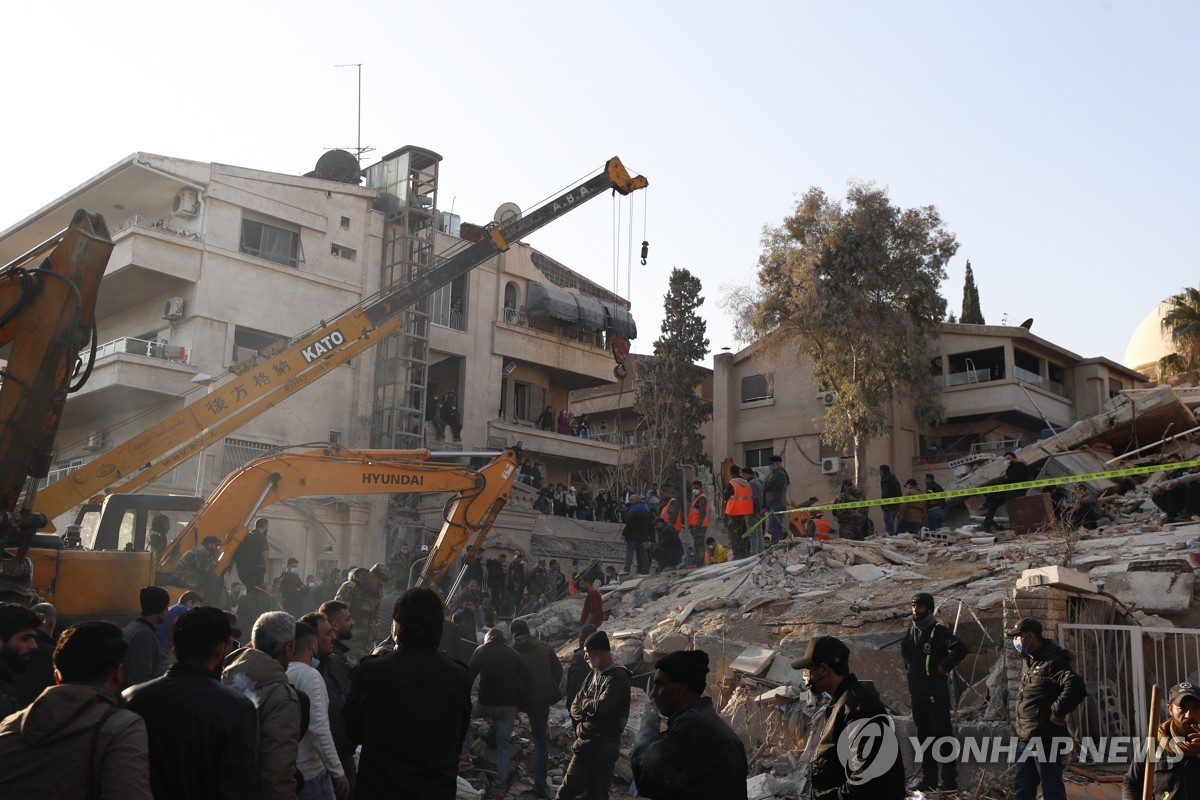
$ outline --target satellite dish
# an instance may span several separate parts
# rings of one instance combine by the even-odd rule
[[[352,184],[360,184],[360,165],[358,159],[352,154],[342,149],[336,149],[325,152],[318,160],[314,170],[305,177],[315,177],[319,179],[328,180]]]
[[[1030,330],[1033,323],[1033,318],[1029,318],[1019,326],[1027,330]]]
[[[522,212],[520,206],[512,202],[505,202],[496,209],[493,219],[497,223],[503,225],[512,222],[521,218]]]

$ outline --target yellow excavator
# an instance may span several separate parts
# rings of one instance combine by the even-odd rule
[[[53,458],[53,446],[67,395],[86,381],[96,354],[94,312],[98,291],[113,245],[102,217],[78,210],[68,228],[6,265],[0,273],[0,346],[8,347],[0,373],[4,381],[0,387],[0,599],[27,603],[34,599],[29,588],[31,566],[26,556],[37,530],[46,526],[48,517],[37,508],[39,484],[46,477]],[[87,364],[82,363],[78,355],[90,338],[92,347]]]
[[[334,446],[298,453],[279,453],[260,457],[229,474],[201,505],[187,525],[153,562],[119,553],[71,549],[33,549],[35,591],[57,607],[61,618],[136,616],[136,588],[154,583],[177,589],[172,596],[190,588],[174,582],[175,569],[182,555],[211,535],[222,541],[215,574],[226,575],[254,517],[265,507],[287,499],[306,496],[393,493],[455,493],[444,509],[443,525],[417,584],[439,585],[469,545],[478,548],[509,497],[516,471],[516,456],[507,450],[480,468],[431,461],[430,450],[352,450]],[[100,551],[116,549],[123,524],[137,516],[126,513],[134,507],[161,509],[165,498],[128,495],[141,503],[121,504],[122,495],[111,495],[88,544]],[[128,539],[131,545],[144,547],[145,526]]]
[[[104,502],[102,492],[132,493],[326,374],[401,329],[405,318],[400,312],[507,248],[513,243],[609,190],[625,195],[649,185],[645,176],[632,176],[615,156],[595,175],[521,217],[486,229],[487,235],[405,284],[391,287],[292,339],[282,339],[238,364],[208,392],[169,417],[87,463],[35,495],[27,494],[22,525],[9,525],[0,541],[31,559],[36,569],[31,588],[29,571],[12,569],[9,583],[29,597],[35,591],[56,604],[61,618],[126,614],[136,599],[136,588],[150,583],[157,569],[156,558],[136,536],[112,543],[96,539],[79,541],[35,532],[53,530],[50,521],[81,504]],[[446,566],[438,559],[426,565],[426,571]],[[400,488],[394,484],[381,488],[390,493]],[[73,340],[73,355],[83,343]],[[136,515],[147,511],[130,509]]]

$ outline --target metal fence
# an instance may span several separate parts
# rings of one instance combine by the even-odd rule
[[[1060,644],[1072,654],[1074,670],[1085,680],[1089,694],[1081,711],[1076,713],[1077,735],[1086,738],[1126,736],[1143,736],[1147,728],[1151,686],[1159,684],[1164,698],[1170,687],[1180,682],[1200,680],[1200,629],[1156,628],[1117,625],[1064,624],[1059,626]]]

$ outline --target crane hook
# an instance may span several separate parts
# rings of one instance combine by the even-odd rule
[[[648,254],[649,242],[644,240],[641,244],[640,261],[641,265],[645,266],[647,264]]]

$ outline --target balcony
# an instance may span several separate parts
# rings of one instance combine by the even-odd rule
[[[554,385],[569,389],[587,388],[611,382],[614,363],[611,355],[607,350],[603,333],[544,317],[528,317],[523,311],[507,309],[503,320],[495,321],[494,352],[506,358],[536,364],[549,371]]]
[[[1068,426],[1074,423],[1074,405],[1063,393],[1051,391],[1050,387],[1030,381],[1010,378],[960,384],[945,388],[941,394],[947,420],[956,420],[994,416],[1003,417],[1014,414],[1033,423],[1038,427],[1044,427],[1043,417],[1055,425]]]
[[[144,217],[134,217],[119,223],[110,231],[115,245],[99,291],[96,314],[102,318],[167,294],[181,293],[199,278],[203,247],[201,234]]]
[[[570,469],[577,469],[599,466],[617,466],[622,448],[620,442],[623,435],[618,432],[598,433],[586,438],[542,430],[529,423],[512,423],[501,420],[491,420],[488,424],[488,446],[501,447],[511,447],[518,441],[522,442],[528,457],[545,464]]]
[[[190,381],[198,372],[190,363],[190,353],[187,348],[130,337],[123,337],[99,345],[92,373],[82,389],[68,400],[63,417],[63,427],[82,425],[92,426],[115,417],[126,417],[158,406],[165,401],[177,398],[191,388]],[[80,355],[86,365],[90,351],[85,351]]]

